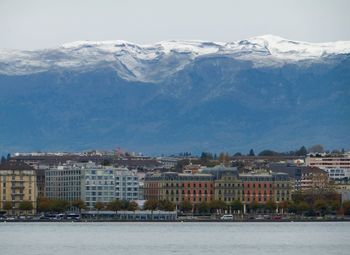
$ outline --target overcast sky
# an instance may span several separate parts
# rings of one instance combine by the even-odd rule
[[[137,43],[152,43],[164,40],[175,39],[187,39],[220,41],[225,42],[248,38],[256,35],[271,34],[278,35],[288,39],[315,42],[321,42],[341,40],[350,40],[350,0],[246,0],[242,1],[224,0],[101,0],[0,0],[0,48],[33,49],[55,47],[67,42],[82,40],[125,40]]]

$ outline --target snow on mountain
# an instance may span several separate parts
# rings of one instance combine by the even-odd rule
[[[199,41],[165,41],[150,45],[140,45],[124,41],[103,41],[99,42],[89,41],[80,41],[65,44],[58,48],[32,51],[10,50],[0,50],[0,74],[19,75],[47,71],[58,70],[64,68],[83,70],[100,67],[107,66],[115,69],[119,76],[127,80],[150,82],[158,82],[182,69],[198,57],[217,56],[223,56],[252,61],[258,65],[272,65],[276,63],[282,64],[292,61],[298,61],[307,59],[316,60],[334,54],[350,53],[350,41],[342,41],[327,43],[312,43],[292,41],[274,35],[265,35],[239,41],[226,43]]]

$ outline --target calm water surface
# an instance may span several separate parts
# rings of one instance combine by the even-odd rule
[[[189,254],[194,255],[205,254],[240,254],[244,255],[251,254],[293,254],[320,255],[325,254],[350,255],[350,223],[345,222],[325,223],[229,223],[224,223],[0,223],[0,255],[54,255],[58,254],[73,255],[91,255],[128,254],[135,255],[140,254],[144,255],[153,254]]]

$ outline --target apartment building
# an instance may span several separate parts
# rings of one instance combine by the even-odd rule
[[[244,203],[248,204],[253,202],[261,203],[265,203],[268,201],[272,201],[277,203],[288,200],[291,200],[291,193],[293,185],[289,178],[288,174],[282,173],[255,172],[254,172],[243,174],[239,176],[243,184],[243,199]]]
[[[148,200],[152,199],[157,200],[167,200],[179,204],[184,201],[188,201],[192,203],[197,204],[203,202],[208,202],[214,199],[214,180],[212,174],[191,174],[183,173],[167,172],[165,173],[161,173],[150,175],[146,175],[144,183],[144,189],[145,199]]]
[[[131,171],[126,168],[116,168],[115,170],[114,168],[115,184],[115,197],[120,200],[138,200],[140,195],[139,192],[139,181],[138,176],[136,171]]]
[[[60,199],[72,202],[80,199],[84,201],[88,209],[93,209],[98,201],[106,204],[116,199],[123,200],[137,200],[139,197],[139,184],[136,171],[131,171],[126,168],[117,168],[110,166],[106,166],[98,165],[93,162],[82,163],[76,162],[68,162],[46,170],[45,178],[46,190],[46,196],[51,199]]]
[[[68,163],[60,165],[56,167],[50,168],[45,171],[45,194],[47,198],[52,199],[60,199],[71,202],[78,200],[82,198],[82,190],[85,171],[84,164],[80,163],[72,163],[68,162]]]
[[[25,213],[32,214],[36,212],[37,191],[36,176],[36,172],[34,168],[24,163],[11,162],[7,162],[0,165],[0,209],[12,215],[17,215]],[[27,210],[25,211],[21,210],[21,205],[25,202],[30,203],[32,208],[31,210]]]
[[[81,174],[82,175],[81,194],[81,200],[85,201],[87,209],[94,209],[97,202],[101,202],[106,204],[116,199],[115,189],[116,190],[115,176],[114,169],[110,167],[97,166],[93,163],[89,163],[84,165],[84,169]]]

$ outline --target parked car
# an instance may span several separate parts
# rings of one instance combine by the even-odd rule
[[[255,218],[255,220],[264,220],[265,219],[263,215],[257,215]]]
[[[272,220],[281,220],[282,218],[282,216],[280,215],[274,215],[273,217],[272,215]]]
[[[224,220],[233,220],[233,215],[231,214],[226,214],[220,217],[222,218],[219,219]]]
[[[80,220],[80,215],[75,213],[69,213],[66,215],[66,219],[69,220],[78,220],[76,221]]]

